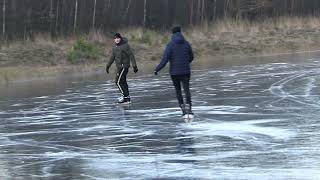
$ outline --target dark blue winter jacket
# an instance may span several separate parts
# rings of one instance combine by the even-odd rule
[[[163,57],[160,63],[156,68],[155,70],[156,72],[160,71],[170,60],[170,75],[183,75],[190,74],[190,64],[193,60],[193,52],[191,47],[189,43],[188,43],[180,32],[179,32],[172,34],[172,39],[165,49]]]

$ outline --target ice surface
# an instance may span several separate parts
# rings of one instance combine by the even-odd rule
[[[273,63],[224,67],[217,69],[198,70],[193,72],[191,85],[192,89],[193,109],[195,117],[191,123],[185,123],[178,108],[170,78],[166,75],[156,77],[144,76],[129,79],[132,101],[132,106],[116,106],[115,102],[118,95],[116,87],[112,81],[97,81],[85,86],[78,83],[59,93],[35,96],[13,98],[0,100],[0,179],[158,179],[309,179],[320,179],[320,85],[320,67],[317,59],[309,59],[302,63]]]

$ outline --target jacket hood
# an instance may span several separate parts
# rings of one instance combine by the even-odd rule
[[[128,43],[128,39],[124,37],[123,37],[118,45],[117,43],[116,46],[120,46]]]
[[[181,34],[183,33],[177,32],[173,34],[172,37],[172,41],[177,44],[183,44],[185,41],[185,39],[183,35]]]

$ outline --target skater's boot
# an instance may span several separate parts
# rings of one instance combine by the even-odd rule
[[[122,102],[123,100],[124,102],[124,97],[122,96],[118,97],[120,98],[116,98],[118,99],[118,103]]]
[[[184,104],[180,104],[179,106],[182,112],[182,116],[186,115],[186,111],[185,106]]]
[[[192,107],[191,104],[187,104],[185,105],[186,111],[186,115],[184,116],[187,116],[188,122],[192,122],[191,121],[194,117],[194,115],[192,111]]]
[[[125,97],[119,98],[118,104],[130,104],[131,102],[130,96]]]
[[[185,107],[186,111],[186,115],[187,114],[193,115],[192,108],[191,104],[186,104]]]
[[[130,96],[126,96],[128,97],[124,97],[124,101],[127,103],[131,103],[131,101]]]

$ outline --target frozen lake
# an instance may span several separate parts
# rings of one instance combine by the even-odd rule
[[[77,82],[57,91],[23,96],[8,96],[0,98],[0,179],[73,179],[77,180],[114,179],[187,179],[225,179],[320,179],[320,60],[315,57],[304,59],[300,62],[284,62],[247,65],[238,65],[195,70],[192,76],[192,90],[195,118],[193,122],[186,122],[181,118],[171,81],[167,74],[138,76],[129,80],[133,104],[129,107],[119,107],[114,104],[118,95],[117,90],[112,80],[104,81],[99,80],[84,84]]]

